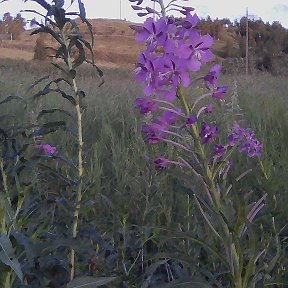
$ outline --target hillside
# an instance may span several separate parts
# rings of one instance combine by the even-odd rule
[[[137,55],[144,47],[134,41],[135,32],[129,28],[130,22],[122,20],[102,19],[93,19],[89,21],[93,27],[93,31],[95,39],[95,57],[99,65],[106,66],[133,66],[136,60]],[[26,31],[20,36],[20,40],[12,40],[14,41],[4,40],[0,41],[0,58],[6,58],[30,60],[33,60],[34,49],[36,42],[38,36],[30,36],[31,31]],[[225,46],[225,41],[215,41],[214,49],[222,51]],[[81,22],[80,27],[81,31],[88,36],[87,28]],[[47,43],[47,47],[51,45],[51,43]]]
[[[141,45],[134,42],[134,32],[129,27],[130,22],[122,20],[102,19],[93,19],[89,21],[93,26],[93,32],[95,39],[95,56],[99,65],[112,66],[121,66],[125,65],[132,66],[136,59],[136,56],[141,49]],[[30,36],[31,31],[26,31],[21,35],[19,40],[0,40],[0,58],[8,58],[29,60],[33,59],[35,45],[38,36]],[[88,36],[88,32],[86,28],[83,24],[80,24],[81,31]],[[51,46],[51,43],[47,42],[47,46]]]

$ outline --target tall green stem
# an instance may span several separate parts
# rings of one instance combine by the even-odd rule
[[[84,145],[83,136],[82,114],[81,110],[80,101],[77,84],[75,78],[72,81],[72,87],[76,101],[75,110],[76,110],[77,124],[78,149],[78,183],[76,192],[76,196],[75,207],[73,212],[72,233],[72,237],[76,239],[78,231],[79,215],[81,206],[83,181],[82,181],[84,169],[83,164],[83,143]],[[62,35],[68,55],[67,59],[69,71],[72,71],[73,67],[72,58],[70,54],[69,45],[67,38],[63,30]],[[70,261],[70,280],[74,280],[75,270],[75,250],[71,248]]]

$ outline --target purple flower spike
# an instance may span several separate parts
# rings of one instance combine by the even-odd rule
[[[227,91],[227,86],[220,86],[222,87],[217,87],[216,90],[215,89],[212,96],[217,99],[222,100],[224,99],[224,95]]]
[[[263,145],[256,139],[253,139],[245,141],[240,146],[240,152],[246,152],[248,157],[251,158],[260,157],[262,153],[263,147]]]
[[[46,144],[42,146],[43,150],[46,155],[51,156],[55,154],[57,150],[56,147],[54,147],[48,144]]]
[[[135,105],[139,110],[140,114],[146,114],[152,111],[154,111],[158,109],[158,106],[154,103],[152,99],[147,97],[143,97],[145,98],[137,98],[134,103],[135,103]]]
[[[255,134],[254,132],[249,129],[241,128],[238,123],[234,123],[233,127],[232,128],[232,134],[228,136],[228,144],[229,146],[233,146],[238,145],[240,153],[247,153],[247,156],[251,158],[258,157],[260,157],[262,153],[263,147],[263,146],[258,140],[254,138]]]
[[[218,129],[216,128],[218,127],[212,126],[212,127],[207,124],[208,123],[203,123],[199,135],[201,138],[201,143],[204,144],[211,143],[209,142],[213,141],[216,135]]]
[[[154,162],[155,166],[156,169],[158,170],[162,170],[166,168],[167,168],[167,167],[169,164],[169,160],[161,156],[160,156],[156,158]]]

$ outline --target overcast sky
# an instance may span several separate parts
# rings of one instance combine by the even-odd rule
[[[271,23],[274,21],[279,21],[284,27],[288,28],[288,0],[237,0],[239,1],[231,0],[188,0],[185,5],[194,7],[196,10],[195,12],[201,17],[205,17],[209,15],[213,18],[229,18],[232,20],[241,18],[246,12],[246,7],[249,7],[249,13],[251,18],[261,17],[265,22],[268,21]],[[122,19],[125,19],[136,22],[141,22],[141,20],[131,8],[129,0],[82,0],[86,7],[88,18],[120,18],[120,3],[122,3]],[[23,0],[8,0],[8,2],[0,4],[0,11],[1,17],[5,12],[9,11],[14,15],[22,9],[32,9],[37,7],[37,4],[27,3],[23,3]],[[144,0],[144,4],[151,7],[151,0]],[[28,19],[32,16],[22,13],[24,18]],[[67,3],[71,1],[67,0]]]

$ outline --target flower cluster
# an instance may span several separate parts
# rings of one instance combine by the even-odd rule
[[[146,43],[146,50],[140,54],[138,61],[138,67],[136,70],[136,79],[145,84],[144,92],[145,96],[150,96],[154,94],[159,99],[173,101],[176,97],[177,88],[179,84],[184,87],[190,86],[190,72],[196,72],[200,70],[202,64],[212,60],[213,55],[210,49],[213,42],[212,36],[208,35],[202,36],[196,27],[198,22],[198,18],[196,14],[187,13],[186,17],[182,21],[174,19],[172,16],[166,19],[160,18],[156,21],[149,17],[145,22],[141,30],[136,33],[136,41]]]
[[[260,142],[260,141],[255,138],[255,134],[252,130],[244,128],[241,128],[238,123],[234,123],[231,135],[228,136],[228,145],[233,147],[233,146],[237,145],[239,147],[239,151],[242,153],[246,153],[248,157],[252,158],[261,156],[262,152],[263,146]]]
[[[153,144],[163,141],[187,150],[186,143],[181,142],[185,137],[181,136],[183,129],[192,130],[197,134],[192,137],[198,139],[201,145],[211,144],[217,136],[218,128],[213,124],[200,120],[200,116],[213,112],[213,101],[224,101],[224,97],[227,91],[227,86],[218,86],[218,79],[221,72],[221,66],[217,64],[211,67],[205,76],[191,80],[191,74],[199,71],[202,65],[214,59],[210,48],[214,39],[209,35],[202,35],[197,27],[198,19],[197,15],[192,13],[193,8],[181,7],[180,11],[185,17],[181,19],[176,19],[172,16],[162,16],[155,20],[151,17],[147,18],[143,26],[136,26],[130,27],[136,30],[136,41],[146,43],[146,48],[139,56],[136,71],[136,80],[144,84],[144,97],[136,98],[135,105],[142,115],[153,113],[152,122],[143,125],[141,131],[146,143]],[[213,152],[213,158],[219,159],[230,149],[237,144],[241,152],[245,152],[250,157],[255,157],[261,154],[262,146],[259,141],[255,139],[252,131],[245,129],[240,133],[234,124],[232,132],[228,139],[228,144],[224,146],[219,144],[215,145]],[[189,86],[199,80],[207,93],[198,97],[192,105],[182,110],[175,105],[175,100],[180,98],[178,91]],[[151,9],[140,7],[142,0],[128,0],[136,4],[132,8],[138,11],[145,9],[145,13],[140,12],[141,16],[153,13],[159,16],[158,12]],[[161,155],[155,161],[156,168],[162,169],[174,161],[164,161]],[[197,103],[208,97],[208,103],[201,107]]]

